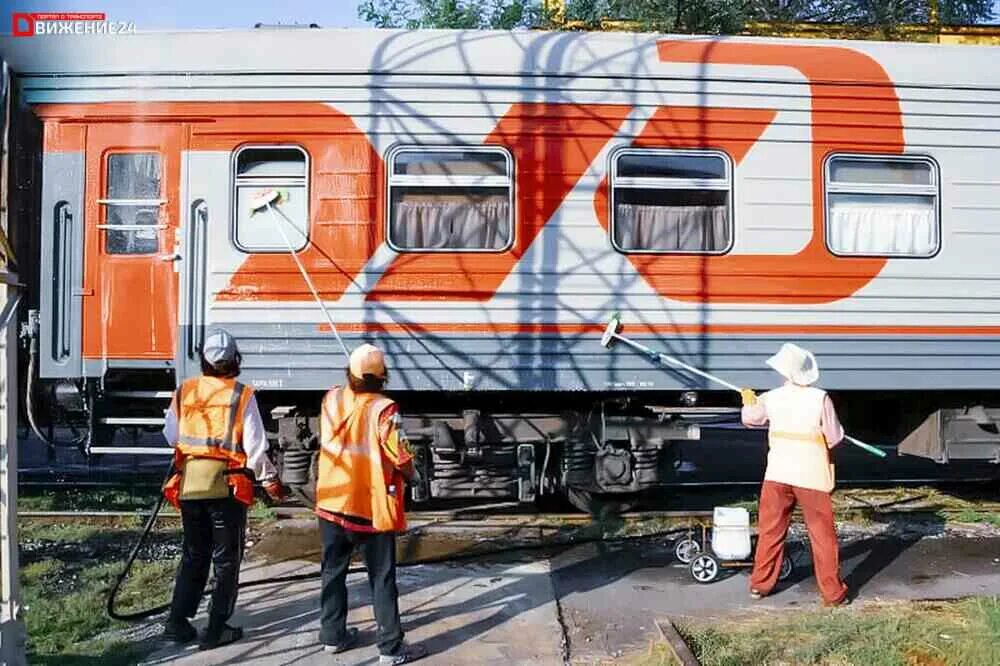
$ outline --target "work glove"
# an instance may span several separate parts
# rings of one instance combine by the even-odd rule
[[[263,483],[263,488],[270,499],[276,502],[284,501],[287,497],[284,487],[279,480],[273,479]]]
[[[757,396],[754,391],[748,388],[744,388],[740,390],[743,406],[753,406],[757,404]]]

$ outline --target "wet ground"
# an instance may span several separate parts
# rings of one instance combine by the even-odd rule
[[[426,526],[399,543],[400,562],[459,556],[460,561],[399,567],[400,608],[408,640],[425,643],[432,653],[426,664],[591,664],[624,659],[659,639],[655,622],[668,617],[679,622],[703,622],[756,609],[747,594],[747,570],[735,568],[710,585],[697,584],[673,556],[674,535],[559,545],[565,534],[545,539],[543,548],[517,550],[518,545],[537,546],[526,530],[513,534],[508,527],[483,525],[472,539],[453,525]],[[1000,589],[1000,533],[992,529],[958,530],[924,523],[908,530],[902,523],[841,529],[844,577],[857,596],[855,608],[873,599],[935,599],[994,594]],[[349,576],[350,623],[362,629],[362,645],[345,655],[325,655],[318,646],[318,580],[247,589],[242,595],[236,620],[248,630],[244,642],[208,653],[165,646],[145,662],[151,664],[368,664],[377,662],[368,586],[363,573]],[[319,542],[313,522],[284,521],[252,546],[242,580],[254,580],[281,575],[316,572]],[[807,547],[798,528],[792,538],[796,562],[794,575],[772,596],[756,604],[768,608],[813,608],[819,604]]]

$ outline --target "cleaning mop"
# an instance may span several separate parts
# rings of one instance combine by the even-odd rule
[[[648,356],[656,363],[670,365],[681,369],[709,380],[736,392],[741,392],[741,388],[711,374],[691,366],[671,356],[655,351],[647,346],[626,337],[620,334],[621,322],[618,313],[614,313],[610,319],[602,335],[601,344],[608,349],[614,341],[618,340]],[[845,440],[872,454],[882,458],[886,457],[886,453],[880,449],[845,434]]]
[[[250,216],[264,209],[269,211],[274,222],[301,274],[311,292],[313,297],[325,316],[330,327],[345,356],[349,360],[350,354],[340,335],[333,319],[322,300],[317,290],[294,248],[284,228],[283,220],[294,228],[294,224],[276,205],[288,200],[288,193],[284,190],[269,188],[257,193],[250,201]]]

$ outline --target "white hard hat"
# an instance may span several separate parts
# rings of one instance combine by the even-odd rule
[[[379,378],[385,378],[386,372],[384,356],[383,352],[373,345],[365,343],[354,349],[350,355],[349,366],[350,373],[355,377],[362,380],[367,373]]]
[[[793,383],[802,386],[808,386],[819,380],[819,368],[815,357],[811,352],[791,343],[784,343],[778,353],[767,360],[767,364],[780,374]]]
[[[202,354],[206,362],[214,366],[222,363],[235,361],[239,352],[235,338],[223,329],[218,328],[211,331],[206,337],[203,345]]]

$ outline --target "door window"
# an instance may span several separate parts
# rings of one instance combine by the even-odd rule
[[[116,255],[135,255],[154,254],[159,252],[159,232],[165,226],[160,223],[160,209],[164,202],[161,196],[161,159],[157,153],[112,153],[107,156],[105,198],[98,201],[105,207],[105,223],[99,226],[104,232],[105,253]]]

